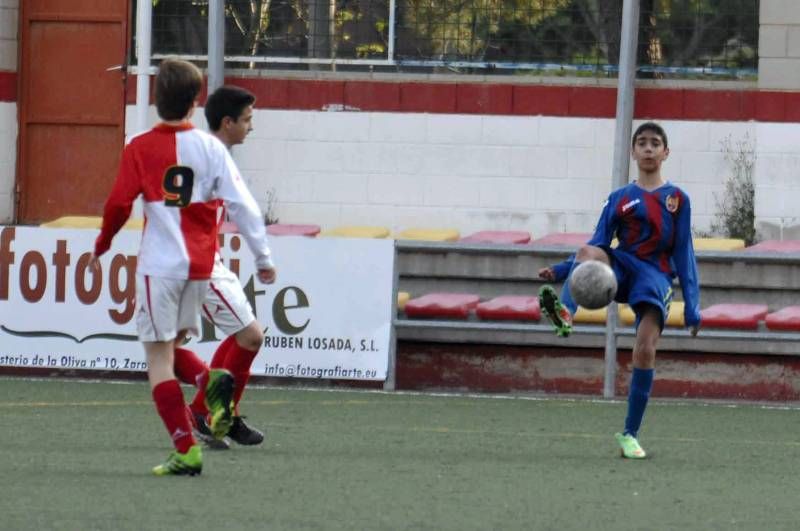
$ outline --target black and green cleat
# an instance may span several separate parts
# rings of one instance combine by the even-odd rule
[[[244,417],[238,416],[234,416],[232,425],[227,435],[233,441],[241,445],[257,445],[262,443],[264,439],[264,434],[260,431],[249,426],[244,421]]]
[[[550,322],[553,325],[556,335],[560,337],[568,337],[572,331],[572,316],[568,309],[561,303],[554,289],[549,285],[545,285],[540,288],[539,295],[539,305],[544,315]]]
[[[208,449],[217,450],[226,450],[230,449],[230,444],[227,438],[218,439],[214,437],[207,423],[205,415],[197,413],[192,413],[193,417],[193,434],[195,438],[203,443]]]
[[[215,439],[222,439],[228,432],[232,425],[232,398],[234,391],[234,379],[231,373],[224,369],[210,369],[205,392],[205,404],[209,411],[209,428],[212,434]]]

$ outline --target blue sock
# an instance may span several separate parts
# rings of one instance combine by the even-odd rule
[[[571,315],[574,316],[577,311],[577,304],[572,297],[569,287],[569,282],[572,272],[579,263],[580,262],[574,261],[566,278],[563,283],[560,298],[561,303],[569,310]]]
[[[633,368],[630,389],[628,399],[628,411],[625,423],[625,428],[624,433],[636,437],[640,428],[651,390],[654,376],[654,369],[645,369]]]

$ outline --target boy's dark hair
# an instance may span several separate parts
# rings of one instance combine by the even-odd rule
[[[256,98],[252,93],[245,89],[234,86],[222,86],[213,92],[208,98],[206,102],[204,111],[207,122],[211,131],[218,131],[224,118],[229,117],[235,121],[239,119],[245,108],[253,104]]]
[[[640,134],[646,131],[652,132],[661,137],[665,148],[669,147],[668,146],[668,139],[665,131],[662,126],[654,122],[646,122],[637,127],[633,135],[631,143],[632,147],[635,147],[637,138]]]
[[[195,65],[187,61],[176,59],[165,59],[160,65],[155,81],[155,99],[157,111],[160,118],[164,120],[183,120],[188,114],[201,91],[202,83],[202,73]]]

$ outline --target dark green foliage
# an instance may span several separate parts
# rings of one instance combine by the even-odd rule
[[[486,63],[523,63],[528,71],[536,65],[565,65],[568,72],[612,73],[619,56],[622,0],[398,0],[396,6],[395,59],[402,60]],[[327,0],[231,0],[226,2],[226,54],[230,56],[275,56],[305,58],[386,59],[389,46],[389,0],[337,0],[332,9]],[[639,39],[639,65],[647,68],[679,66],[706,69],[756,69],[759,28],[757,0],[642,0]],[[155,53],[204,54],[207,40],[207,0],[176,0],[154,4],[153,43]]]

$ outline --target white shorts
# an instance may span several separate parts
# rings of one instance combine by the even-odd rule
[[[190,335],[198,336],[200,328],[199,313],[208,285],[208,280],[195,280],[175,279],[136,274],[136,287],[137,305],[136,322],[139,339],[144,342],[167,341],[175,339],[180,331],[186,330]]]
[[[212,277],[208,287],[202,307],[203,315],[216,327],[228,336],[233,335],[245,328],[255,320],[255,316],[241,284],[237,276],[218,261],[216,261],[212,273]]]

